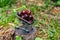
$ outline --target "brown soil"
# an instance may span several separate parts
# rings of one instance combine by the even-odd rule
[[[14,40],[15,34],[14,36],[15,30],[12,28],[10,28],[6,30],[5,29],[2,25],[0,28],[0,40]]]

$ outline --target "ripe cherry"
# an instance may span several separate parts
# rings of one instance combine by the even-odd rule
[[[23,9],[22,14],[25,14],[30,15],[31,14],[30,10],[24,10]]]
[[[24,11],[28,14],[26,15],[30,15],[31,14],[30,10],[28,10]]]
[[[33,16],[31,14],[29,17],[30,20],[33,20]]]
[[[23,16],[28,17],[28,15],[26,14]]]
[[[24,16],[21,17],[24,19]]]
[[[25,14],[24,17],[24,19],[28,21],[29,20],[29,16]]]
[[[19,11],[17,15],[21,17],[22,15]]]
[[[25,15],[25,11],[24,10],[21,12],[24,16]]]
[[[32,15],[31,14],[30,10],[23,10],[23,11],[18,13],[18,16],[31,23],[32,23],[34,19]]]

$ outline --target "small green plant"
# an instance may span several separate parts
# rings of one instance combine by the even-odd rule
[[[56,3],[54,5],[56,6],[60,6],[60,0],[50,0],[54,3]]]
[[[22,37],[20,36],[16,36],[16,40],[22,40]]]
[[[42,38],[36,37],[35,40],[42,40]]]
[[[57,2],[57,6],[58,4],[60,7],[60,0],[58,0]]]
[[[3,7],[7,5],[10,5],[16,1],[14,0],[0,0],[0,7]]]

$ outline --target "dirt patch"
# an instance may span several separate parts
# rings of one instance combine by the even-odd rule
[[[12,28],[10,28],[6,30],[5,31],[2,25],[0,28],[0,40],[14,40],[15,34],[14,36],[15,30]]]

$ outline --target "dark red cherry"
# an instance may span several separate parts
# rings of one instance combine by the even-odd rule
[[[33,21],[34,20],[32,16],[31,18],[29,19]]]
[[[17,15],[20,16],[20,13],[18,11]]]
[[[24,9],[21,13],[24,15],[25,15],[25,11]]]
[[[33,21],[33,17],[31,15],[26,17],[25,16],[25,21],[26,19],[29,23],[29,21],[32,22]]]
[[[22,14],[25,14],[30,15],[31,14],[30,10],[24,10],[23,9]]]
[[[24,17],[24,19],[28,21],[29,20],[29,16],[25,14]]]
[[[31,14],[30,10],[26,10],[25,12],[29,15],[30,14]]]
[[[26,14],[23,16],[28,17],[28,15]]]
[[[23,10],[23,11],[18,13],[18,16],[22,18],[30,23],[32,23],[34,19],[32,15],[31,14],[30,10]]]
[[[30,20],[33,20],[33,16],[31,14],[29,17]]]
[[[19,11],[17,15],[21,17],[22,15]]]
[[[24,19],[24,16],[21,17]]]
[[[33,15],[29,15],[29,18],[33,17],[31,16]]]

